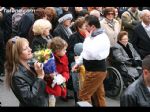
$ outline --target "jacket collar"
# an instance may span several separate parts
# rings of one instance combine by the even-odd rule
[[[21,64],[19,64],[18,68],[19,66],[19,68],[22,72],[26,72],[27,71],[25,67]]]
[[[66,55],[62,56],[61,57],[56,55],[57,54],[54,54],[55,58],[59,63],[66,64],[66,57],[65,59]]]
[[[24,74],[29,75],[27,76],[32,77],[36,76],[36,72],[35,74],[34,71],[31,67],[30,69],[31,69],[33,73],[32,73],[28,70],[21,64],[19,64],[18,67],[20,71]],[[33,75],[26,74],[29,73]]]
[[[140,89],[141,89],[143,94],[145,95],[145,99],[149,101],[150,101],[150,93],[144,82],[144,80],[143,73],[139,78],[140,85]]]
[[[98,29],[93,32],[92,31],[91,37],[94,37],[98,35],[103,33],[105,31],[101,28]]]

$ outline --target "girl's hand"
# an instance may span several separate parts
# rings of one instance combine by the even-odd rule
[[[43,67],[42,63],[36,62],[34,64],[34,68],[38,76],[36,77],[43,79],[45,75],[43,68]]]
[[[53,80],[54,76],[56,76],[56,75],[55,71],[54,73],[50,73],[49,75]]]

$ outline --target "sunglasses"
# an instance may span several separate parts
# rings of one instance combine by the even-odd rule
[[[107,15],[116,15],[113,13],[107,13]]]

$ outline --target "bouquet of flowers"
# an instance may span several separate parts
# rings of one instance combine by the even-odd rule
[[[41,50],[35,51],[33,54],[34,58],[39,61],[39,62],[43,64],[43,67],[45,74],[48,74],[46,75],[56,72],[56,68],[54,56],[51,50],[52,49],[43,49]]]
[[[64,78],[60,73],[59,75],[56,71],[56,67],[54,55],[53,56],[52,50],[47,48],[48,49],[44,49],[36,51],[33,53],[34,59],[40,62],[41,64],[42,62],[42,66],[44,71],[46,75],[51,75],[52,73],[53,77],[53,78],[51,86],[53,88],[56,84],[61,86],[62,87],[66,87],[66,86],[64,82]]]

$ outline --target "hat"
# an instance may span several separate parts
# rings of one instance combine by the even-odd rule
[[[83,43],[77,43],[76,45],[75,43],[74,50],[75,55],[80,56],[81,53],[83,49]]]
[[[72,14],[68,12],[66,13],[61,14],[59,19],[58,20],[59,23],[64,22],[64,21],[69,19],[72,20],[73,18]]]

